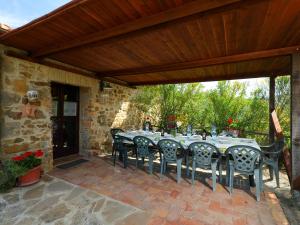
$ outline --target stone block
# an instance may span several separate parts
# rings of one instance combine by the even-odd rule
[[[23,198],[23,199],[28,200],[26,199],[31,199],[40,198],[43,194],[45,185],[43,184],[41,185],[40,185],[32,189],[31,189],[24,193]]]
[[[19,122],[5,122],[2,118],[1,122],[0,127],[1,125],[1,133],[2,137],[0,138],[4,138],[16,136],[20,134],[21,123]]]
[[[61,218],[65,217],[70,211],[64,203],[62,203],[53,208],[48,211],[41,216],[41,220],[45,222],[45,223],[49,223]]]
[[[8,116],[8,117],[13,119],[16,120],[20,120],[22,116],[22,112],[15,112],[11,110],[6,110],[8,111],[4,111],[4,115]]]
[[[21,99],[21,95],[18,94],[5,91],[1,91],[0,95],[2,107],[11,106],[14,104],[15,104],[19,103]]]
[[[36,109],[34,113],[36,119],[45,119],[46,117],[43,111],[42,111],[38,109]]]
[[[17,153],[27,151],[29,148],[29,144],[27,143],[23,143],[21,144],[17,144],[19,145],[15,144],[10,146],[5,146],[5,144],[2,148],[4,153],[9,154]]]
[[[12,86],[14,91],[21,94],[22,95],[26,94],[26,93],[28,90],[28,86],[25,80],[23,79],[21,80],[11,80],[11,84]]]

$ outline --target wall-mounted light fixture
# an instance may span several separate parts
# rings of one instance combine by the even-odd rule
[[[39,97],[38,95],[38,91],[34,90],[30,90],[28,91],[27,91],[26,95],[28,99],[29,102],[35,102],[37,101]]]
[[[112,88],[109,83],[102,80],[100,82],[100,91],[102,91],[112,89]]]

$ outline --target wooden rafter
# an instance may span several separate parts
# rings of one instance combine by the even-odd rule
[[[18,28],[12,30],[0,36],[0,41],[10,37],[11,36],[17,33],[22,31],[22,32],[32,28],[39,25],[46,20],[50,19],[50,18],[58,16],[65,13],[69,10],[73,8],[77,7],[91,0],[74,0],[70,2],[45,15],[34,20]]]
[[[233,77],[229,78],[228,77],[227,75],[222,76],[210,77],[200,78],[202,77],[196,78],[191,78],[171,79],[162,81],[162,80],[149,81],[141,82],[133,82],[132,85],[137,86],[141,86],[145,85],[145,86],[149,85],[168,84],[186,83],[203,82],[215,81],[226,80],[246,79],[252,78],[267,77],[281,75],[285,75],[290,72],[282,70],[284,71],[279,70],[281,71],[272,71],[272,74],[270,74],[270,71],[261,71],[254,73],[245,73],[237,74]]]
[[[14,51],[9,50],[4,53],[8,56],[16,58],[23,60],[24,60],[42,65],[48,66],[54,68],[69,72],[74,73],[92,78],[109,82],[114,83],[119,85],[133,88],[130,84],[125,81],[119,80],[121,79],[106,77],[100,77],[98,76],[93,72],[86,71],[79,68],[74,68],[74,67],[61,64],[59,62],[57,63],[51,61],[43,60],[36,59],[23,54],[18,53]]]
[[[97,74],[99,76],[107,76],[112,77],[119,76],[134,75],[152,73],[161,72],[182,70],[186,69],[199,68],[208,66],[225,64],[229,63],[233,63],[258,59],[269,58],[279,56],[289,55],[296,52],[300,52],[300,45],[294,46],[276,49],[266,50],[246,53],[208,59],[195,60],[186,62],[182,62],[164,65],[160,65],[141,68],[137,68],[124,70],[109,71],[105,71]]]
[[[30,55],[33,57],[44,57],[51,54],[78,47],[86,46],[86,45],[105,40],[114,38],[121,35],[151,27],[162,24],[167,23],[189,16],[200,13],[206,12],[210,10],[227,6],[232,4],[241,2],[241,0],[213,0],[209,1],[197,0],[192,2],[184,4],[181,6],[150,16],[146,17],[130,22],[102,31],[97,32],[84,36],[78,38],[71,41],[64,42],[52,45],[51,47],[48,46],[42,49],[37,50]]]
[[[5,52],[5,55],[16,58],[20,59],[34,63],[47,66],[58,69],[78,74],[96,79],[101,79],[96,76],[96,75],[91,72],[90,72],[75,68],[75,67],[63,65],[58,63],[55,63],[51,61],[48,61],[44,59],[37,59],[27,56],[28,55],[18,53],[14,51],[9,50]]]

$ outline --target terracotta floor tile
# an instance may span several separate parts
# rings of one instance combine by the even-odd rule
[[[183,225],[210,225],[223,224],[230,225],[263,224],[272,225],[279,221],[285,222],[286,221],[276,197],[273,193],[263,193],[260,202],[257,202],[255,198],[255,188],[250,192],[248,186],[235,186],[233,194],[229,195],[227,188],[220,184],[217,184],[217,189],[214,193],[211,188],[211,174],[202,172],[197,174],[197,179],[194,185],[191,185],[191,180],[185,176],[185,170],[182,171],[182,178],[179,184],[176,183],[176,173],[175,166],[168,166],[168,172],[160,177],[159,170],[159,165],[155,165],[154,171],[153,175],[149,175],[147,169],[140,164],[140,168],[135,168],[135,162],[129,162],[128,168],[124,169],[120,162],[114,167],[110,156],[98,158],[93,158],[88,162],[67,170],[55,169],[50,173],[57,177],[79,185],[128,204],[144,210],[151,216],[149,224],[154,225],[178,224]],[[242,184],[248,183],[246,182],[236,182]]]

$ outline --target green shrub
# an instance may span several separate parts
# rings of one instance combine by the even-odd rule
[[[0,193],[7,192],[13,188],[15,186],[17,177],[18,177],[25,171],[21,167],[12,161],[10,160],[6,160],[0,163],[2,163],[2,168],[0,171]]]

